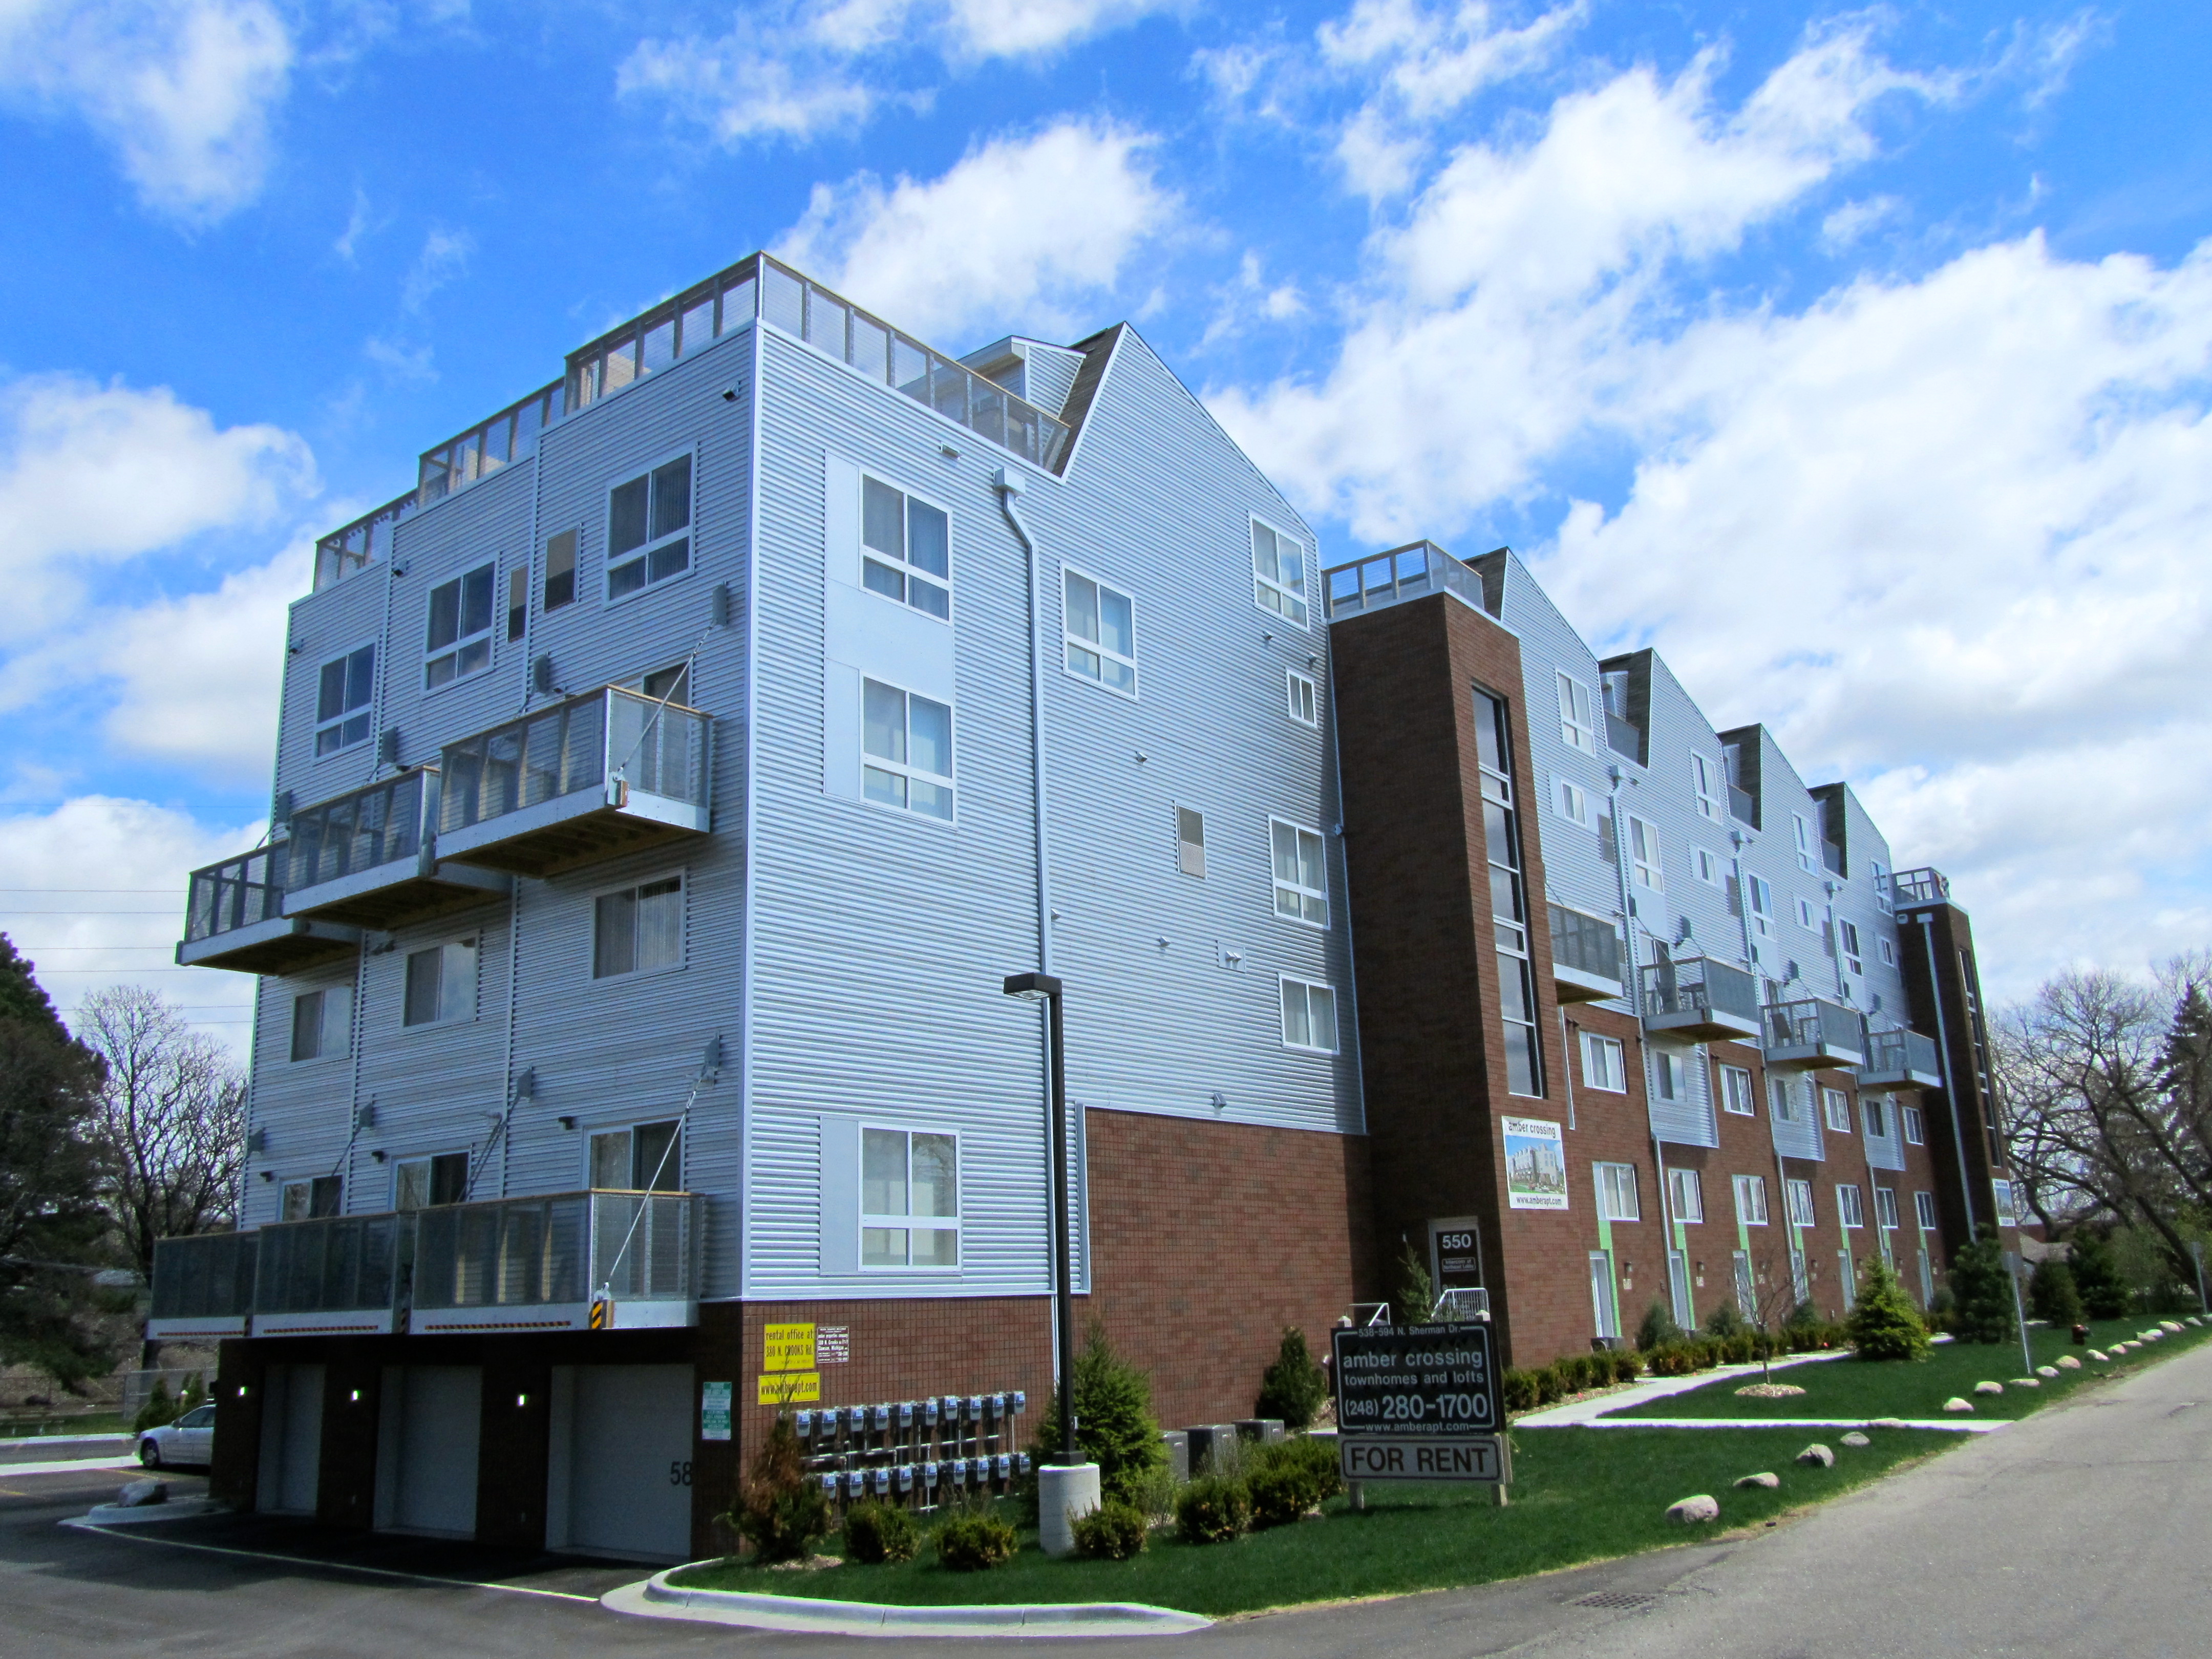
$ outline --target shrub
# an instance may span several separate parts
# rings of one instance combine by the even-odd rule
[[[1863,1271],[1855,1305],[1844,1325],[1845,1332],[1859,1359],[1919,1361],[1929,1357],[1929,1334],[1888,1263],[1876,1256],[1869,1258]]]
[[[1073,1389],[1079,1449],[1100,1468],[1102,1495],[1133,1503],[1145,1488],[1149,1472],[1166,1462],[1166,1449],[1151,1409],[1149,1379],[1145,1372],[1114,1352],[1102,1325],[1093,1323],[1074,1366]],[[1058,1413],[1053,1402],[1041,1414],[1038,1438],[1031,1449],[1033,1465],[1056,1458],[1060,1451]]]
[[[1610,1356],[1613,1381],[1617,1383],[1626,1383],[1636,1382],[1644,1370],[1643,1359],[1636,1353],[1626,1350],[1616,1350]]]
[[[1172,1517],[1178,1486],[1173,1470],[1164,1460],[1133,1483],[1134,1489],[1130,1503],[1152,1522],[1164,1521]]]
[[[830,1529],[829,1505],[817,1481],[808,1478],[804,1468],[804,1455],[789,1418],[780,1414],[740,1492],[737,1507],[725,1518],[766,1563],[806,1558]]]
[[[1266,1369],[1257,1401],[1257,1416],[1279,1418],[1290,1431],[1306,1430],[1329,1394],[1328,1376],[1311,1357],[1304,1334],[1298,1328],[1285,1328],[1276,1360]]]
[[[2056,1328],[2069,1328],[2082,1320],[2085,1306],[2077,1289],[2071,1269],[2064,1261],[2049,1258],[2038,1264],[2032,1275],[2028,1291],[2029,1312]]]
[[[1073,1532],[1078,1552],[1089,1558],[1118,1561],[1127,1560],[1146,1549],[1147,1542],[1146,1515],[1136,1506],[1118,1499],[1109,1499],[1073,1522]]]
[[[1261,1484],[1263,1477],[1278,1484],[1277,1502],[1297,1501],[1296,1511],[1280,1519],[1294,1519],[1342,1490],[1337,1447],[1332,1440],[1301,1436],[1255,1449],[1249,1461],[1247,1482],[1256,1524],[1277,1524],[1260,1519],[1262,1505]],[[1287,1485],[1278,1477],[1289,1476]]]
[[[1638,1329],[1635,1344],[1639,1350],[1648,1352],[1680,1340],[1683,1334],[1664,1303],[1655,1297],[1647,1307]]]
[[[178,1414],[181,1417],[207,1403],[207,1394],[203,1373],[195,1372],[188,1375],[179,1395]]]
[[[1534,1409],[1541,1403],[1538,1372],[1528,1368],[1506,1368],[1501,1378],[1504,1407],[1510,1412],[1523,1412]]]
[[[1291,1465],[1271,1463],[1255,1471],[1245,1482],[1251,1509],[1251,1523],[1256,1530],[1298,1522],[1316,1501],[1312,1482],[1305,1472]]]
[[[2101,1320],[2124,1317],[2130,1310],[2130,1294],[2108,1245],[2095,1235],[2084,1234],[2074,1239],[2069,1251],[2071,1276],[2082,1304],[2090,1318]]]
[[[1435,1288],[1427,1267],[1409,1241],[1404,1243],[1398,1263],[1399,1284],[1393,1297],[1394,1314],[1399,1324],[1419,1324],[1430,1322],[1436,1304]]]
[[[1958,1302],[1956,1335],[1964,1340],[1992,1345],[2007,1341],[2016,1334],[2014,1291],[1996,1237],[1986,1234],[1959,1250],[1950,1272],[1950,1287]]]
[[[132,1433],[139,1433],[173,1422],[180,1413],[179,1408],[168,1395],[164,1379],[157,1376],[147,1399],[132,1422]]]
[[[1012,1524],[980,1510],[958,1512],[940,1524],[935,1532],[935,1547],[939,1564],[947,1569],[963,1571],[980,1571],[1002,1565],[1014,1558],[1018,1538]]]
[[[1705,1329],[1709,1335],[1723,1339],[1734,1337],[1745,1330],[1747,1326],[1740,1310],[1732,1300],[1724,1299],[1715,1306],[1706,1321]]]
[[[842,1534],[848,1556],[867,1565],[913,1560],[921,1543],[921,1529],[908,1510],[870,1499],[851,1506],[846,1516]]]
[[[1231,1540],[1248,1528],[1251,1516],[1250,1497],[1243,1481],[1208,1476],[1189,1482],[1177,1497],[1176,1516],[1179,1535],[1188,1543],[1211,1543]]]

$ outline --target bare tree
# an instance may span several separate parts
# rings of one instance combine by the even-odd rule
[[[161,1239],[224,1229],[234,1224],[237,1187],[244,1157],[245,1085],[242,1072],[216,1040],[190,1030],[178,1009],[155,992],[138,986],[117,986],[88,995],[78,1012],[77,1036],[105,1062],[100,1115],[109,1163],[105,1197],[121,1253],[150,1283],[155,1243]]]

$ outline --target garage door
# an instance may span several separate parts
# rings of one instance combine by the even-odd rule
[[[264,1376],[257,1508],[266,1512],[313,1515],[318,1498],[324,1369],[320,1364],[270,1365]]]
[[[411,1366],[386,1370],[379,1453],[377,1525],[385,1529],[464,1537],[475,1534],[482,1385],[480,1367]]]
[[[556,1368],[549,1483],[548,1543],[555,1547],[653,1560],[682,1560],[690,1554],[693,1371],[689,1364],[650,1366],[595,1365]]]

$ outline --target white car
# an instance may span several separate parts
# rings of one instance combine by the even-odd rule
[[[216,1407],[204,1404],[171,1423],[147,1431],[139,1438],[137,1455],[142,1465],[149,1469],[179,1464],[205,1467],[210,1463]]]

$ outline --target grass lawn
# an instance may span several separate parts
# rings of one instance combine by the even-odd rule
[[[1862,1362],[1850,1357],[1777,1370],[1774,1380],[1805,1388],[1805,1395],[1775,1400],[1741,1397],[1735,1391],[1759,1377],[1732,1376],[1687,1392],[1607,1414],[1616,1421],[1650,1418],[1713,1418],[1937,1419],[1947,1399],[1958,1395],[1972,1401],[1975,1418],[2014,1420],[2099,1376],[2117,1374],[2206,1340],[2212,1328],[2185,1327],[2182,1331],[2100,1365],[2087,1358],[2087,1349],[2073,1347],[2066,1331],[2031,1326],[2030,1339],[2037,1365],[2051,1364],[2068,1352],[2083,1360],[2081,1370],[2065,1370],[2032,1390],[2009,1387],[2011,1379],[2022,1375],[2017,1338],[1993,1346],[1954,1341],[1936,1346],[1925,1364]],[[2108,1344],[2133,1338],[2157,1322],[2145,1318],[2092,1322],[2090,1346],[2110,1353]],[[2002,1395],[1976,1396],[1972,1386],[1984,1378],[2008,1384]]]
[[[1146,1553],[1128,1563],[1046,1559],[1029,1532],[1014,1562],[989,1571],[961,1574],[938,1566],[927,1543],[917,1562],[886,1566],[847,1565],[816,1572],[773,1571],[735,1562],[708,1564],[679,1577],[696,1587],[906,1605],[1134,1601],[1215,1616],[1320,1601],[1381,1595],[1489,1583],[1711,1536],[1718,1527],[1683,1528],[1663,1519],[1667,1504],[1693,1493],[1711,1493],[1721,1504],[1721,1528],[1755,1526],[1956,1444],[1960,1437],[1942,1431],[1875,1431],[1869,1449],[1845,1449],[1826,1436],[1838,1459],[1833,1469],[1796,1466],[1790,1460],[1815,1436],[1802,1430],[1753,1428],[1705,1431],[1536,1429],[1514,1436],[1512,1503],[1497,1509],[1488,1487],[1370,1484],[1366,1512],[1352,1513],[1341,1498],[1329,1501],[1323,1518],[1213,1546],[1185,1545],[1158,1532]],[[1771,1469],[1782,1478],[1778,1490],[1734,1490],[1737,1476]]]
[[[119,1415],[112,1413],[18,1417],[0,1425],[0,1440],[58,1435],[94,1436],[125,1432],[127,1425]]]

